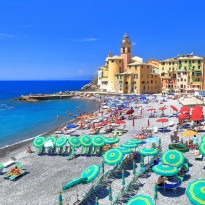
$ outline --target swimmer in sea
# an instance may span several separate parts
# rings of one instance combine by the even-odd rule
[[[78,107],[75,108],[78,109]]]
[[[69,113],[69,116],[71,116],[71,113]]]

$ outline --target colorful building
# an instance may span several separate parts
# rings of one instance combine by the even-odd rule
[[[110,53],[108,53],[108,56],[105,61],[105,65],[101,66],[98,70],[98,84],[101,90],[110,92],[129,93],[135,93],[139,94],[144,93],[157,93],[161,92],[160,79],[158,68],[158,61],[154,60],[143,64],[143,59],[137,56],[132,57],[132,44],[128,35],[125,34],[120,45],[120,56],[114,56]]]

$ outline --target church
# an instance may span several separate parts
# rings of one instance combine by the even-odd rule
[[[107,57],[103,66],[98,68],[98,84],[101,91],[108,92],[130,94],[146,94],[161,93],[161,81],[158,67],[150,61],[144,63],[142,58],[136,56],[132,57],[132,44],[128,35],[125,34],[120,45],[120,56],[114,55],[113,57],[111,52],[109,52]]]

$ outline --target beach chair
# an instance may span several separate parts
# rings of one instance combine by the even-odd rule
[[[182,182],[180,181],[174,184],[166,184],[161,186],[157,186],[158,189],[171,190],[172,190],[176,193],[178,187],[180,187]]]
[[[73,148],[71,148],[71,150],[70,154],[67,158],[67,160],[70,160],[74,158],[75,156],[75,149]]]
[[[97,147],[94,147],[93,152],[92,154],[95,155],[97,154]]]
[[[13,157],[9,157],[12,159],[7,162],[2,164],[4,168],[6,168],[14,164],[16,159],[16,158],[12,156]]]
[[[26,173],[26,169],[22,169],[20,174],[18,175],[13,175],[9,176],[9,179],[12,181],[14,181],[18,178]]]

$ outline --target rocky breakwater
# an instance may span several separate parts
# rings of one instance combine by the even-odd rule
[[[31,102],[39,102],[39,100],[37,99],[35,99],[29,96],[21,96],[17,98],[14,98],[14,100],[24,101]]]
[[[94,76],[91,82],[85,85],[81,88],[81,91],[98,91],[99,90],[99,86],[97,85],[98,83],[98,77],[96,76]]]

